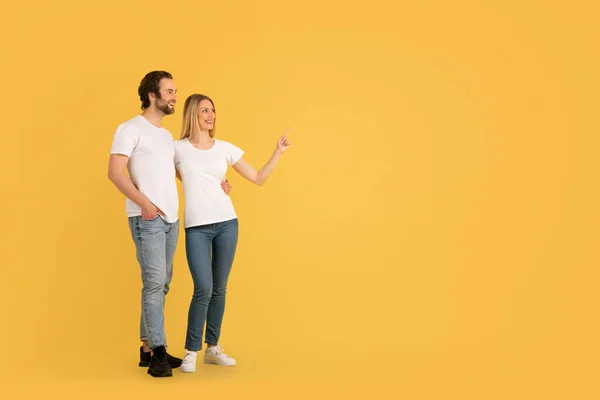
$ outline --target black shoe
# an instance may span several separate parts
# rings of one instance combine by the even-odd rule
[[[149,367],[151,358],[151,352],[147,352],[147,353],[143,351],[143,347],[140,347],[140,359],[139,366],[142,367]],[[171,367],[172,368],[176,368],[180,367],[182,363],[182,359],[169,355],[171,354],[166,353],[167,359],[167,361]]]
[[[154,377],[172,377],[172,369],[167,360],[166,349],[162,346],[160,346],[154,349],[149,365],[148,374]]]

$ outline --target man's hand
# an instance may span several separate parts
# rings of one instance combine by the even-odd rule
[[[149,200],[146,205],[145,203],[141,208],[142,208],[142,219],[144,220],[148,220],[155,219],[158,215],[165,216],[165,214],[152,203]]]

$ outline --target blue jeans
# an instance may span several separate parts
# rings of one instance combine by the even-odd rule
[[[143,220],[141,216],[128,218],[132,237],[135,243],[137,258],[141,268],[141,275],[143,284],[142,293],[142,309],[140,327],[140,340],[148,340],[148,346],[152,349],[161,346],[166,347],[166,337],[164,327],[164,313],[165,295],[168,293],[173,271],[173,259],[177,243],[179,228],[179,221],[172,223],[167,223],[159,216],[151,220]]]
[[[225,305],[227,283],[233,262],[238,240],[238,219],[205,225],[186,228],[186,251],[188,262],[194,285],[194,291],[189,310],[185,349],[192,351],[202,350],[202,340],[205,321],[206,323],[206,343],[210,345],[217,345],[219,340]]]

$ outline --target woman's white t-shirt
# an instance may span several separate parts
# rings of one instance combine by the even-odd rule
[[[221,181],[225,180],[228,165],[234,165],[242,156],[244,152],[237,147],[225,141],[215,139],[213,147],[207,150],[200,150],[193,146],[187,138],[174,142],[175,154],[175,166],[179,172],[182,180],[185,197],[184,228],[227,221],[237,218],[231,199],[221,188]]]

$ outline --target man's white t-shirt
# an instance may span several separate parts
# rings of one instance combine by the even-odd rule
[[[120,125],[115,132],[111,150],[111,154],[122,154],[129,157],[127,168],[130,176],[137,189],[165,214],[164,220],[169,223],[175,223],[178,219],[178,194],[175,178],[173,137],[167,129],[155,127],[144,116],[139,115]],[[129,199],[126,199],[126,210],[128,217],[141,216],[141,207]]]
[[[207,150],[200,150],[193,146],[187,138],[175,142],[175,165],[181,176],[185,195],[184,228],[227,221],[237,218],[231,199],[221,188],[221,181],[225,180],[228,165],[234,165],[242,156],[244,152],[236,146],[225,141],[215,140],[213,147]]]

